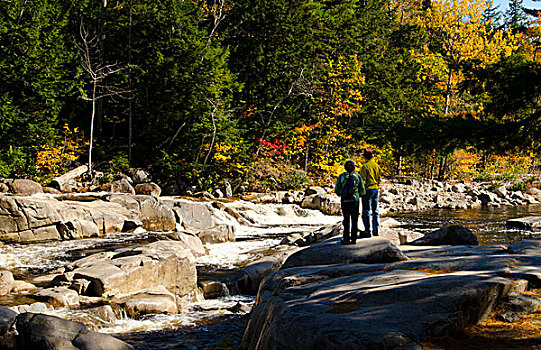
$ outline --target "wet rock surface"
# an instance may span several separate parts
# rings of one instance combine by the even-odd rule
[[[310,349],[315,348],[338,349],[351,348],[374,349],[420,349],[423,337],[445,335],[481,321],[489,315],[516,288],[514,282],[524,288],[536,288],[540,286],[538,278],[541,271],[539,255],[515,253],[501,246],[451,246],[429,247],[402,246],[402,252],[410,259],[386,263],[329,265],[320,259],[300,267],[284,268],[270,275],[262,285],[241,345],[242,349]],[[521,242],[522,252],[540,249],[535,240]],[[350,246],[337,246],[335,255],[343,254],[347,258]],[[330,245],[324,242],[306,249],[316,251],[318,245]]]

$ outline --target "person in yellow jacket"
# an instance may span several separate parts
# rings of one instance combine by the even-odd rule
[[[372,150],[366,149],[363,153],[363,157],[366,162],[362,165],[359,173],[364,181],[366,192],[361,198],[362,208],[362,218],[364,229],[363,237],[379,236],[379,214],[378,205],[379,191],[381,180],[381,167],[374,161]]]
[[[355,163],[351,160],[349,160],[344,163],[345,172],[339,175],[335,185],[335,192],[341,199],[341,207],[344,219],[343,224],[344,229],[343,234],[342,244],[355,244],[357,239],[359,208],[360,197],[365,193],[364,183],[360,175],[355,172]]]

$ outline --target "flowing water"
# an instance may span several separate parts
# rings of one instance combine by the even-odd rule
[[[231,295],[222,298],[192,302],[187,313],[172,315],[153,315],[136,320],[123,317],[113,322],[102,320],[90,315],[83,309],[74,309],[60,308],[43,312],[77,321],[83,321],[99,332],[113,334],[140,349],[203,349],[215,346],[222,348],[237,348],[249,317],[236,306],[251,306],[255,300],[255,296],[239,295]],[[340,217],[326,216],[317,211],[303,209],[294,205],[255,204],[240,202],[230,204],[249,224],[239,225],[236,234],[236,242],[230,242],[204,245],[209,254],[197,258],[198,273],[206,278],[218,277],[222,278],[232,274],[248,263],[269,254],[280,244],[282,238],[293,233],[313,231],[325,225],[335,224],[340,221]],[[39,243],[26,245],[18,244],[0,245],[0,266],[10,269],[14,274],[16,279],[30,281],[35,277],[51,273],[73,261],[97,252],[152,242],[160,239],[161,234],[154,232],[111,234],[104,237],[69,241]],[[35,301],[25,296],[0,297],[0,305],[9,307],[22,304],[30,304]]]
[[[402,223],[402,227],[423,233],[428,233],[445,226],[455,224],[460,224],[472,230],[477,236],[481,245],[492,244],[510,244],[517,241],[534,237],[540,237],[541,233],[537,232],[522,231],[506,227],[506,221],[509,219],[531,216],[541,216],[541,204],[535,204],[524,206],[504,206],[496,208],[483,207],[474,209],[458,210],[430,210],[419,212],[412,212],[394,213],[390,215]]]
[[[92,327],[101,332],[113,334],[140,349],[237,349],[248,320],[248,315],[238,310],[237,305],[252,306],[256,297],[243,295],[231,295],[220,299],[196,301],[190,304],[188,313],[174,315],[154,315],[136,320],[123,317],[113,323],[95,319]],[[335,216],[326,216],[316,211],[303,209],[293,205],[255,204],[241,202],[231,204],[249,224],[240,225],[237,234],[237,241],[215,244],[207,244],[208,255],[197,258],[197,266],[200,276],[222,278],[233,273],[246,264],[272,252],[279,244],[282,238],[293,233],[312,231],[322,226],[339,222],[342,218]],[[0,265],[13,271],[17,279],[29,280],[33,277],[51,272],[72,261],[96,252],[155,241],[160,238],[160,233],[141,232],[129,234],[115,234],[104,237],[72,241],[54,242],[26,245],[0,245]],[[541,215],[541,204],[516,207],[484,208],[464,210],[434,210],[419,212],[393,213],[389,215],[399,220],[404,228],[426,233],[449,224],[462,224],[478,235],[481,244],[508,244],[520,239],[528,238],[537,234],[505,228],[505,221],[510,218],[534,215]],[[84,310],[55,309],[46,312],[74,320],[90,319]],[[8,298],[0,299],[0,305],[9,306],[33,302],[26,297]]]

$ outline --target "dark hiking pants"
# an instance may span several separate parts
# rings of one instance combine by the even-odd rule
[[[341,207],[344,219],[343,222],[344,229],[343,233],[343,237],[344,241],[349,242],[355,242],[357,239],[358,224],[359,212],[359,201],[352,201],[350,202],[341,202]]]

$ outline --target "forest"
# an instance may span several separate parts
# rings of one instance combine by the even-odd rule
[[[226,182],[256,190],[290,189],[311,183],[332,184],[346,159],[360,160],[363,148],[373,149],[387,176],[399,175],[443,179],[483,179],[539,173],[541,148],[541,11],[525,8],[521,0],[512,0],[505,12],[485,0],[114,0],[1,0],[0,5],[0,177],[33,179],[45,184],[54,177],[81,164],[89,164],[90,174],[101,173],[101,182],[130,167],[148,168],[161,184],[174,183],[180,190],[193,186],[204,191]]]

